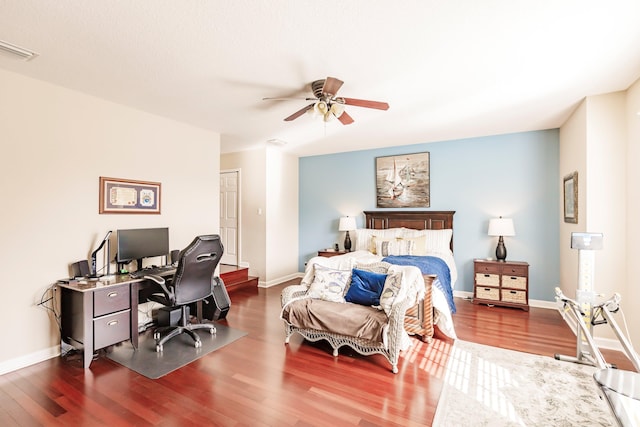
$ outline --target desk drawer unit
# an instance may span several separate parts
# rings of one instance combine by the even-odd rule
[[[529,310],[528,301],[528,270],[529,266],[527,262],[509,261],[504,262],[484,260],[474,260],[474,304],[482,303],[492,305],[498,305],[521,308],[525,310]]]

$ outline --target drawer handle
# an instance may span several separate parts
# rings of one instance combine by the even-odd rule
[[[518,277],[512,277],[514,276],[510,277],[511,280],[518,280]]]
[[[518,292],[516,291],[512,291],[514,290],[508,292],[511,294],[515,294]]]
[[[490,274],[484,274],[484,277],[488,277],[486,278],[490,277]]]
[[[110,292],[107,296],[110,298],[114,298],[118,296],[118,293],[116,292]]]
[[[113,320],[109,322],[108,321],[107,326],[114,326],[118,324],[118,320]]]
[[[491,288],[484,288],[484,291],[488,291],[487,292],[491,291]]]

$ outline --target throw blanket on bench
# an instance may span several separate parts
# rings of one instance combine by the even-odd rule
[[[340,303],[308,298],[293,301],[285,306],[282,312],[282,318],[290,324],[298,328],[325,331],[330,331],[337,334],[351,336],[376,342],[383,342],[383,330],[388,321],[385,312],[372,307],[349,303]]]

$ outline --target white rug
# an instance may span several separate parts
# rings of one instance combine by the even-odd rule
[[[607,405],[598,395],[598,389],[592,376],[597,368],[570,362],[558,361],[551,357],[534,355],[456,340],[447,365],[443,389],[432,425],[437,427],[471,426],[615,426],[615,421]]]

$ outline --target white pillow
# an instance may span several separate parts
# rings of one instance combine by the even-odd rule
[[[307,297],[328,301],[344,303],[344,291],[346,286],[350,283],[351,275],[351,270],[337,270],[317,264],[314,264],[314,278],[307,292]]]
[[[382,293],[380,297],[380,306],[387,315],[390,316],[392,306],[394,302],[400,293],[402,283],[402,279],[403,275],[400,271],[395,273],[388,273],[385,282]]]
[[[376,254],[383,257],[387,256],[396,255],[412,255],[412,250],[414,245],[414,241],[409,239],[394,239],[392,240],[381,240],[383,241],[376,240]]]
[[[450,252],[450,245],[452,237],[452,229],[432,230],[420,230],[402,229],[401,237],[405,239],[411,240],[414,242],[413,251],[413,255],[426,255],[432,253],[446,253]]]

